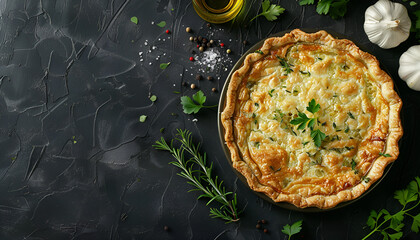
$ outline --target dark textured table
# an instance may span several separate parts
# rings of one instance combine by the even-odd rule
[[[277,21],[269,22],[262,17],[247,26],[241,21],[208,27],[196,14],[190,0],[143,0],[139,1],[59,0],[0,0],[0,239],[286,239],[285,235],[280,231],[283,225],[303,219],[303,230],[293,239],[359,239],[370,231],[364,226],[371,210],[385,208],[396,210],[400,207],[393,197],[393,192],[406,186],[419,172],[420,163],[417,151],[419,146],[420,93],[409,89],[397,74],[399,56],[417,42],[412,36],[397,48],[384,50],[369,42],[363,28],[365,9],[376,1],[351,1],[346,18],[338,20],[316,14],[314,6],[302,7],[295,1],[277,1],[287,10]],[[217,104],[225,79],[235,62],[252,45],[273,33],[295,28],[324,29],[343,34],[368,48],[381,62],[393,78],[403,101],[402,117],[405,133],[401,143],[401,154],[381,183],[365,197],[344,208],[320,213],[305,213],[286,210],[262,200],[238,180],[225,157],[217,133],[217,111],[213,108],[194,115],[183,114],[179,96],[194,94],[195,90],[182,86],[182,82],[193,83],[208,96],[207,104]],[[209,218],[205,200],[197,200],[198,193],[188,191],[190,187],[185,180],[175,174],[179,171],[167,163],[173,160],[168,153],[154,150],[151,145],[161,136],[170,139],[177,128],[189,129],[214,164],[214,170],[225,182],[228,189],[236,191],[240,207],[246,207],[238,223],[225,224],[222,220]],[[191,35],[202,35],[225,43],[225,49],[215,47],[205,56],[201,53],[191,54],[196,46],[187,40]],[[247,19],[256,15],[260,5],[260,0],[247,1],[241,17]],[[267,219],[268,235],[255,228],[258,219]],[[194,80],[197,73],[214,77],[214,81]],[[410,233],[408,221],[403,238],[416,239],[420,236]],[[159,63],[172,62],[166,70],[160,69]],[[150,102],[149,95],[157,95],[157,102]],[[130,21],[132,16],[138,16],[138,25]],[[193,29],[193,34],[184,32],[187,25]],[[145,122],[138,122],[141,115],[148,115]],[[162,28],[156,24],[164,20],[168,24]],[[228,55],[225,51],[228,47],[233,51]],[[247,40],[251,45],[243,45],[243,40]],[[191,56],[196,58],[195,62],[188,61]],[[412,13],[413,8],[404,3]]]

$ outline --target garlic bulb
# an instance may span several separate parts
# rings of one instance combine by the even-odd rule
[[[397,46],[408,38],[410,33],[411,21],[408,15],[407,10],[402,4],[392,2],[388,0],[380,0],[368,8],[365,13],[364,29],[370,41],[378,45],[382,48],[389,49]]]
[[[411,88],[415,90],[420,91],[420,45],[416,45],[411,47],[405,52],[402,54],[399,60],[399,64],[400,64],[398,72],[399,75],[402,80],[406,81],[407,85]]]

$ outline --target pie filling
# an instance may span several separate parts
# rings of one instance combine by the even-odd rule
[[[232,153],[233,166],[246,177],[251,188],[266,194],[275,201],[288,201],[299,207],[316,206],[322,208],[333,207],[341,201],[350,200],[358,196],[380,177],[386,164],[396,159],[397,152],[391,151],[396,146],[386,147],[395,116],[390,121],[390,111],[396,111],[399,117],[401,102],[396,93],[390,98],[387,94],[383,94],[382,85],[393,81],[385,73],[371,70],[372,58],[378,63],[371,55],[363,52],[362,57],[354,53],[355,44],[350,50],[347,46],[349,41],[345,41],[344,47],[331,41],[322,42],[322,38],[333,38],[324,32],[320,36],[315,36],[313,41],[290,40],[290,36],[283,41],[281,37],[271,41],[269,47],[267,42],[260,50],[248,57],[245,64],[232,79],[228,92],[228,100],[222,118],[226,131],[225,139]],[[382,172],[369,174],[373,165],[381,158],[384,163],[379,167]],[[292,34],[303,36],[312,35],[296,30]],[[402,134],[402,129],[398,121],[399,128],[396,143]],[[383,75],[386,79],[377,80]]]

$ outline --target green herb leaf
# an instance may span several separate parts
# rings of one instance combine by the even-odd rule
[[[157,24],[156,25],[163,28],[164,27],[166,26],[166,21],[162,21]]]
[[[268,21],[273,21],[277,19],[277,17],[285,11],[286,10],[279,5],[273,4],[271,4],[270,0],[264,0],[262,3],[262,12],[250,20],[250,22],[260,16],[264,16]]]
[[[289,239],[290,239],[291,236],[300,232],[302,228],[302,220],[301,220],[294,223],[290,226],[289,224],[285,225],[281,231],[285,234],[288,235]]]
[[[348,112],[348,116],[352,119],[355,119],[354,115],[350,112]]]
[[[316,11],[318,14],[323,15],[329,15],[331,18],[336,19],[343,17],[346,14],[347,10],[347,5],[349,1],[350,0],[319,0],[317,4]],[[299,3],[301,6],[306,5],[315,4],[315,0],[300,0]]]
[[[416,233],[420,232],[419,231],[420,223],[420,213],[418,214],[417,215],[413,217],[413,222],[411,228],[412,231]]]
[[[385,157],[391,157],[391,155],[387,153],[384,153],[380,152],[379,155]]]
[[[417,4],[418,3],[414,1],[410,1],[409,5],[410,3],[410,6],[416,6]]]
[[[311,133],[311,136],[315,144],[315,146],[319,148],[320,147],[322,142],[325,138],[326,137],[325,133],[324,133],[318,129],[317,130],[313,130]]]
[[[170,62],[166,63],[161,63],[160,65],[160,69],[164,70],[165,69],[172,63]]]
[[[143,122],[142,123],[146,121],[147,117],[146,115],[141,115],[139,118],[139,122]]]
[[[138,18],[136,16],[132,16],[134,17],[131,17],[130,21],[131,19],[131,23],[132,22],[136,24],[137,26],[138,22]]]
[[[149,100],[150,98],[150,101],[155,102],[157,100],[157,96],[155,95],[151,95],[153,96],[150,96]]]
[[[293,125],[298,125],[298,130],[301,130],[305,128],[308,121],[312,119],[308,118],[306,114],[304,113],[298,113],[298,116],[300,116],[296,118],[291,120],[290,123]]]
[[[292,71],[293,73],[293,69],[290,67],[295,65],[293,65],[288,63],[287,60],[278,56],[277,57],[280,61],[280,65],[282,66],[286,73],[287,74],[291,73]]]
[[[308,103],[308,107],[306,109],[310,112],[314,114],[319,111],[320,107],[320,105],[316,103],[317,102],[313,99]]]
[[[263,55],[265,53],[261,50],[256,50],[255,53],[258,53]]]
[[[212,174],[212,168],[213,164],[207,164],[207,153],[201,154],[199,150],[200,144],[196,145],[193,142],[191,131],[185,130],[177,129],[177,133],[175,140],[182,145],[178,148],[173,148],[173,138],[169,145],[162,136],[160,140],[155,142],[154,148],[158,150],[169,151],[176,160],[169,163],[181,169],[181,171],[178,175],[186,179],[188,184],[192,185],[194,188],[189,191],[198,191],[202,193],[198,198],[208,198],[207,205],[211,203],[220,205],[220,208],[210,208],[210,216],[213,218],[219,218],[227,222],[225,223],[235,222],[239,220],[239,214],[237,202],[236,193],[231,192],[227,192],[223,185],[223,181],[220,181],[218,177]],[[188,154],[188,160],[185,159],[184,153]]]
[[[302,6],[305,5],[314,4],[314,0],[300,0],[299,4]]]
[[[182,96],[181,99],[181,103],[183,107],[184,113],[189,114],[196,113],[202,108],[208,108],[215,107],[218,105],[208,106],[202,105],[205,103],[206,99],[206,97],[202,91],[200,90],[192,96],[193,99],[187,96]]]

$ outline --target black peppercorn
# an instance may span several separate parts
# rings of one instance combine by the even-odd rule
[[[204,44],[208,42],[208,39],[204,38],[202,39],[202,43],[204,43]]]
[[[195,37],[193,38],[194,42],[197,42],[199,40],[197,39],[199,38]]]
[[[182,86],[185,86],[183,87],[188,86],[188,83],[186,82],[182,82]]]
[[[168,226],[164,226],[164,231],[169,231],[169,227]]]
[[[209,81],[213,81],[213,77],[212,76],[208,76],[207,78]]]
[[[263,219],[264,220],[261,220],[262,225],[263,224],[266,224],[267,222],[267,221]]]
[[[268,229],[264,229],[264,231],[263,229],[264,233],[268,233],[269,232]]]
[[[212,44],[208,42],[206,45],[208,48],[212,47]]]
[[[261,225],[260,224],[256,224],[256,228],[259,229],[261,229]]]
[[[203,38],[204,37],[200,36],[196,39],[200,42],[201,42]]]
[[[210,27],[212,25],[209,23],[207,23],[207,27]]]
[[[248,45],[248,41],[246,40],[244,40],[243,43],[243,45]]]
[[[212,88],[212,92],[217,92],[217,89],[216,88]]]
[[[202,75],[198,74],[196,76],[196,80],[202,80],[203,79]]]

